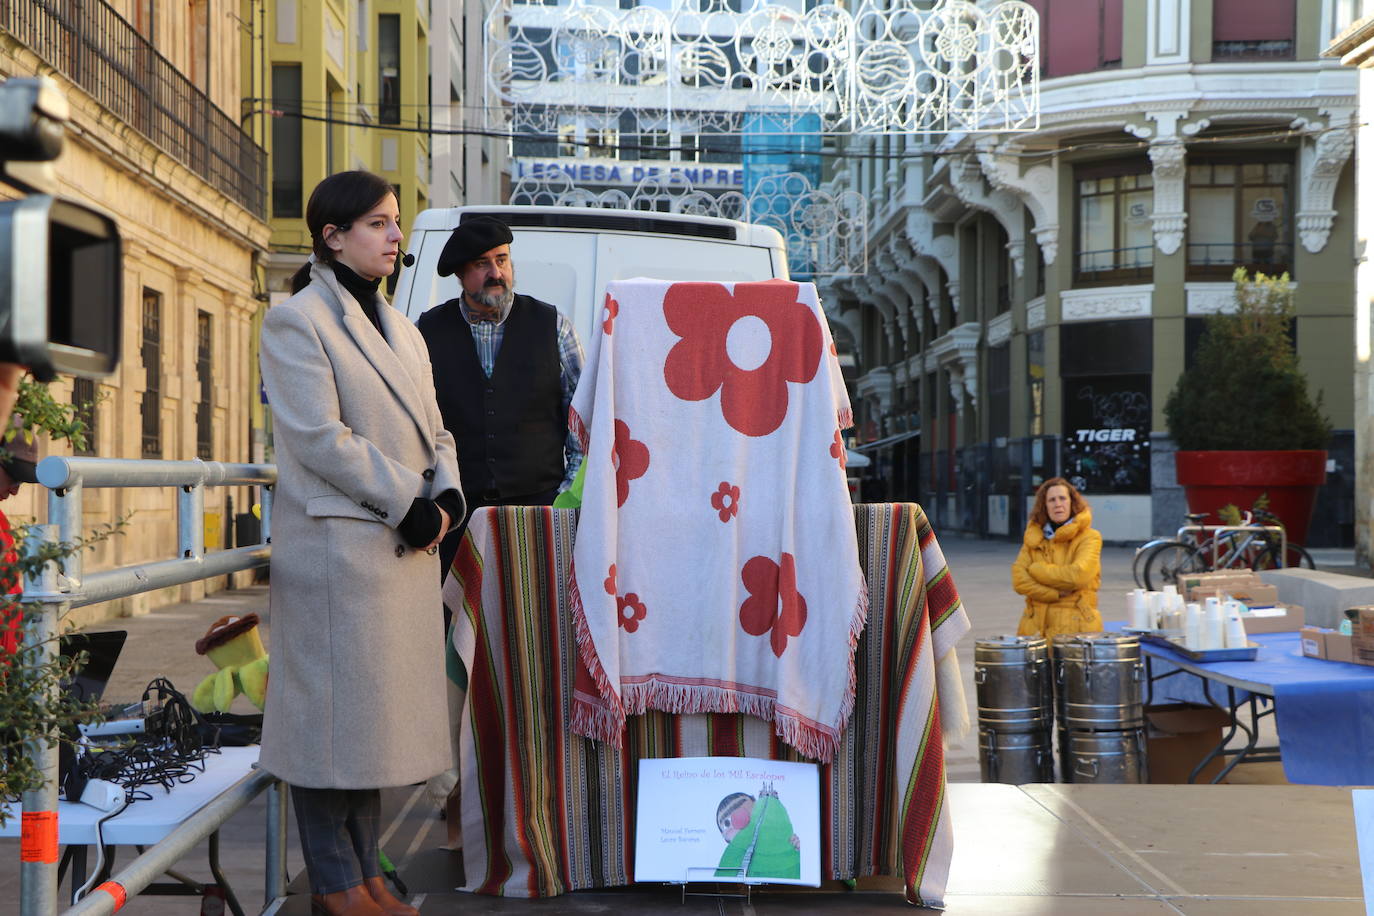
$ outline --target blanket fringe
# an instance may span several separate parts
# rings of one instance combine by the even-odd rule
[[[841,735],[847,726],[852,713],[857,691],[856,651],[859,639],[866,626],[869,609],[869,592],[865,575],[861,573],[859,579],[860,589],[850,627],[848,651],[848,671],[847,684],[836,725],[836,733]]]
[[[848,429],[854,426],[853,412],[851,407],[844,407],[839,410],[837,419],[840,430]]]
[[[571,725],[576,733],[592,739],[606,742],[617,748],[621,747],[626,715],[621,699],[601,664],[586,617],[577,577],[575,559],[569,570],[568,595],[572,610],[578,651],[583,663],[595,682],[601,700],[600,705],[574,695],[572,706]]]
[[[774,698],[732,690],[721,686],[672,683],[653,679],[624,688],[622,698],[627,715],[639,715],[650,709],[675,714],[734,713],[752,716],[774,724],[776,735],[810,759],[825,762],[832,761],[838,749],[842,725],[838,728],[824,725],[785,709],[779,710]],[[851,678],[848,708],[843,711],[845,718],[852,710],[854,685]]]

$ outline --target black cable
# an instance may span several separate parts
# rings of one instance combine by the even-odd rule
[[[217,729],[209,746],[203,742],[202,718],[185,697],[166,678],[158,678],[149,684],[143,695],[145,705],[151,699],[154,705],[145,711],[145,733],[128,742],[107,746],[95,744],[80,762],[81,774],[88,779],[102,779],[124,788],[126,804],[153,797],[144,789],[156,785],[168,792],[176,785],[190,782],[205,769],[204,759],[208,753],[219,753]]]

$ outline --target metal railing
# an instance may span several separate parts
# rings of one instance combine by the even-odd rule
[[[270,559],[271,488],[276,482],[275,466],[199,461],[148,461],[54,456],[43,460],[36,469],[40,483],[49,489],[48,524],[33,527],[24,549],[33,551],[44,544],[75,543],[85,534],[81,495],[86,488],[123,487],[177,487],[178,557],[84,575],[80,550],[64,558],[65,576],[49,562],[36,579],[26,579],[23,600],[42,608],[25,621],[25,651],[36,653],[35,664],[49,664],[56,658],[60,618],[73,608],[267,565]],[[218,831],[222,823],[268,788],[265,904],[285,895],[285,814],[282,785],[268,773],[256,769],[185,820],[164,839],[139,856],[112,878],[130,898],[140,893],[197,843]],[[204,541],[204,495],[206,486],[261,486],[262,544],[206,553]],[[58,911],[57,833],[53,831],[45,849],[26,849],[20,865],[20,916],[54,916]],[[52,735],[33,735],[26,745],[26,753],[46,776],[43,788],[22,795],[23,818],[57,812],[58,749]],[[121,905],[109,892],[90,893],[66,913],[86,916],[109,916]]]
[[[266,213],[266,152],[110,6],[101,0],[0,0],[0,26],[148,139],[261,219]]]
[[[1261,272],[1271,275],[1292,271],[1293,261],[1293,244],[1284,240],[1237,243],[1208,243],[1190,242],[1187,246],[1187,257],[1190,274],[1200,270],[1214,272],[1229,279],[1236,267],[1244,267],[1251,272]]]
[[[1130,280],[1149,281],[1153,275],[1153,245],[1140,245],[1120,248],[1078,251],[1075,266],[1075,279],[1084,281],[1103,280]]]

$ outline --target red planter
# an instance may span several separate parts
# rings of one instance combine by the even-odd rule
[[[1231,503],[1243,511],[1250,509],[1260,494],[1268,494],[1270,511],[1281,519],[1286,528],[1288,540],[1300,544],[1305,543],[1319,486],[1325,482],[1327,453],[1323,450],[1290,450],[1286,451],[1179,451],[1175,453],[1177,480],[1184,489],[1190,513],[1209,513],[1206,524],[1219,524],[1218,510]]]

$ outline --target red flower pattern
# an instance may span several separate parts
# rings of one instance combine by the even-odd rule
[[[710,501],[713,508],[718,511],[720,521],[725,524],[733,517],[738,514],[739,506],[740,488],[722,480],[717,491],[712,494]]]
[[[617,418],[614,422],[614,442],[611,454],[611,459],[615,470],[618,502],[617,506],[623,506],[628,497],[630,481],[643,476],[650,464],[650,452],[643,442],[633,439],[628,425]]]
[[[807,605],[804,597],[797,591],[795,558],[791,554],[783,553],[779,564],[764,556],[756,556],[745,563],[740,577],[751,596],[742,603],[739,613],[742,628],[750,635],[760,636],[771,631],[770,644],[775,656],[781,657],[787,646],[787,638],[800,635],[807,621]]]
[[[840,432],[836,430],[833,443],[830,447],[830,452],[831,456],[839,461],[842,470],[847,466],[847,459],[846,452]]]
[[[670,329],[681,338],[673,347],[664,362],[665,384],[676,397],[688,401],[705,400],[720,391],[721,410],[727,423],[743,435],[768,436],[782,424],[788,409],[788,382],[806,384],[816,376],[822,354],[822,329],[811,309],[797,300],[798,285],[786,282],[751,284],[747,296],[736,298],[727,287],[713,283],[678,283],[671,286],[664,300],[664,315]],[[746,369],[734,364],[727,347],[727,339],[738,321],[749,316],[764,322],[769,338],[769,352],[760,365]]]
[[[618,314],[619,309],[618,302],[607,293],[602,314],[602,326],[604,334],[608,336],[612,334],[612,328],[614,320]]]
[[[622,597],[617,597],[617,623],[629,633],[635,633],[640,623],[647,616],[647,609],[636,593],[629,593]]]
[[[616,575],[617,577],[616,564],[609,565],[608,577],[603,582],[603,587],[608,595],[615,596],[617,591]]]

